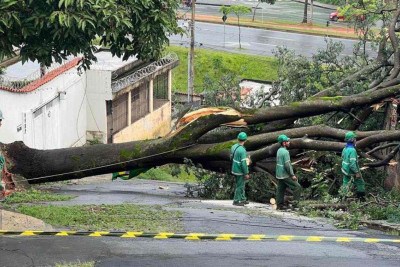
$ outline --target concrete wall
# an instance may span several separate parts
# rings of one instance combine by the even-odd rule
[[[86,86],[87,105],[88,105],[86,110],[87,118],[87,123],[88,139],[94,139],[96,138],[103,143],[107,143],[107,127],[106,104],[106,100],[112,100],[111,77],[111,71],[101,70],[88,70],[86,74],[87,76],[87,88]]]
[[[135,122],[114,135],[113,138],[113,143],[120,143],[133,141],[140,140],[152,139],[165,136],[170,131],[171,127],[171,102],[167,102],[166,104],[150,113],[143,118]]]
[[[86,140],[86,107],[85,94],[83,88],[86,88],[86,74],[78,75],[75,67],[50,81],[34,91],[27,93],[16,93],[0,90],[0,108],[3,112],[4,116],[3,125],[0,129],[0,141],[4,143],[9,143],[15,141],[23,141],[27,146],[40,149],[48,149],[66,147],[83,144]]]

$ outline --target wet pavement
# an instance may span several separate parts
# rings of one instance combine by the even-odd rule
[[[128,239],[113,237],[92,238],[75,236],[69,237],[40,236],[32,237],[5,237],[0,237],[0,266],[53,266],[57,262],[95,261],[97,266],[241,266],[361,266],[398,266],[400,259],[400,244],[349,243],[260,241],[191,241],[174,239],[160,240],[140,238]],[[203,200],[185,197],[186,189],[183,184],[143,180],[115,181],[111,182],[109,176],[103,176],[98,179],[94,178],[88,183],[52,185],[50,188],[56,193],[77,195],[77,197],[69,201],[48,203],[56,205],[113,204],[130,203],[148,205],[161,205],[164,210],[180,210],[183,214],[184,232],[284,235],[303,235],[394,238],[377,231],[356,231],[338,230],[326,221],[314,220],[287,212],[273,211],[269,204],[251,203],[246,207],[233,206],[231,200]]]

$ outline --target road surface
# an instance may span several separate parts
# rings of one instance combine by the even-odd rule
[[[400,243],[387,244],[375,243],[347,243],[286,241],[192,241],[172,239],[160,240],[140,238],[132,239],[113,237],[62,237],[48,236],[26,237],[12,237],[0,236],[0,266],[53,266],[59,262],[95,261],[97,266],[259,266],[399,266],[400,258]],[[77,195],[75,199],[65,202],[49,203],[60,205],[107,204],[133,203],[142,204],[159,204],[165,209],[183,211],[184,232],[227,233],[281,235],[302,235],[394,238],[372,230],[353,231],[337,229],[323,221],[316,221],[285,212],[272,211],[269,205],[252,204],[248,207],[233,207],[230,201],[204,201],[184,197],[185,189],[182,184],[137,180],[131,180],[82,185],[64,185],[53,189],[57,192]]]
[[[330,39],[335,41],[342,42],[345,48],[341,56],[352,55],[354,45],[358,42],[357,40],[334,38],[312,35],[260,29],[241,27],[241,43],[242,49],[239,49],[239,38],[238,27],[227,25],[197,22],[195,24],[196,29],[195,34],[196,47],[200,47],[230,52],[267,56],[272,56],[275,49],[279,46],[285,46],[290,49],[293,49],[297,53],[310,58],[317,50],[326,48],[326,40]],[[170,44],[188,47],[190,43],[190,38],[186,36],[175,35],[170,37]],[[375,55],[372,49],[368,47],[367,52],[372,55]],[[180,25],[186,26],[185,21],[180,21]]]

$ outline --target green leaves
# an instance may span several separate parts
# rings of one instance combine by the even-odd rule
[[[36,60],[47,65],[51,64],[53,58],[65,58],[69,55],[75,55],[80,54],[84,56],[83,67],[86,68],[90,66],[90,60],[96,59],[93,53],[94,47],[91,42],[100,36],[108,36],[102,40],[102,44],[109,47],[114,55],[122,55],[126,59],[135,54],[142,59],[153,59],[160,55],[164,45],[168,42],[168,35],[180,32],[176,20],[176,12],[179,2],[178,0],[160,0],[156,1],[142,0],[37,0],[33,1],[15,0],[1,0],[0,5],[0,60],[12,54],[13,47],[21,48],[21,58]]]
[[[247,6],[243,5],[233,5],[228,7],[226,6],[222,6],[219,11],[224,14],[229,14],[233,13],[238,17],[244,14],[252,13],[251,12],[251,8]]]

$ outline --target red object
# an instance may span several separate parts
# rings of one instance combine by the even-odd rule
[[[329,18],[330,21],[338,21],[339,19],[341,20],[345,20],[345,16],[344,15],[340,15],[338,11],[333,11],[335,12],[330,13]],[[356,19],[360,19],[361,21],[365,20],[365,15],[360,15],[356,17],[358,18]]]
[[[329,20],[334,21],[338,21],[339,19],[344,20],[344,16],[338,14],[340,13],[337,11],[334,12],[330,13],[329,18]]]

